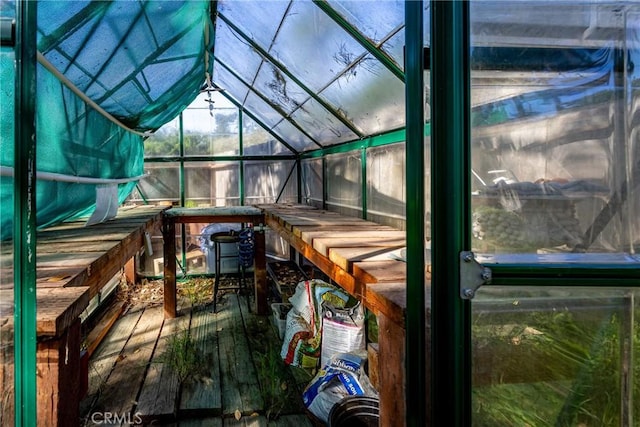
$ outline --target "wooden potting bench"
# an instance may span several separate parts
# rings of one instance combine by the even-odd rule
[[[371,357],[380,367],[374,374],[380,396],[380,426],[404,426],[405,419],[404,368],[406,290],[406,264],[403,260],[403,249],[406,245],[405,232],[369,221],[303,205],[274,204],[257,206],[264,211],[266,224],[288,242],[294,249],[317,267],[343,289],[359,299],[378,317],[378,350]],[[425,279],[426,287],[431,286],[428,266]],[[430,398],[424,395],[426,405]]]
[[[165,317],[174,319],[177,315],[176,298],[176,257],[175,230],[176,224],[199,223],[226,223],[253,224],[256,232],[254,233],[255,257],[254,272],[256,313],[261,314],[267,314],[267,282],[265,250],[265,237],[262,228],[264,221],[264,215],[260,209],[248,206],[232,207],[179,208],[168,209],[164,214],[163,232],[164,246],[164,303]]]
[[[83,393],[82,384],[86,383],[86,371],[82,369],[81,352],[81,314],[87,307],[91,299],[99,294],[104,286],[129,262],[144,245],[144,234],[160,227],[162,219],[162,212],[166,207],[139,206],[120,208],[116,219],[86,227],[84,221],[67,222],[38,232],[36,252],[36,322],[37,344],[36,365],[37,385],[37,415],[38,425],[49,426],[65,426],[78,425],[79,403]],[[3,425],[12,425],[13,409],[13,253],[10,245],[4,245],[0,257],[1,273],[0,284],[0,330],[2,346],[0,353],[0,373]]]

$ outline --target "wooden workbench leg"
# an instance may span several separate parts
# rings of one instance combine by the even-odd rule
[[[405,365],[404,361],[405,353],[405,333],[404,328],[395,323],[382,314],[378,314],[378,321],[379,326],[378,337],[379,347],[378,362],[380,368],[378,372],[380,407],[380,426],[391,427],[405,427]]]
[[[258,231],[254,232],[255,244],[254,271],[255,289],[255,310],[257,314],[263,315],[268,314],[267,301],[268,289],[266,267],[265,231]]]
[[[80,350],[81,332],[80,319],[78,319],[59,337],[38,340],[37,347],[36,361],[37,365],[37,415],[38,425],[47,426],[70,426],[77,425],[79,417],[80,393]]]
[[[176,299],[176,261],[175,238],[175,225],[174,221],[165,217],[163,227],[163,242],[164,264],[164,314],[165,318],[174,318],[177,316]]]

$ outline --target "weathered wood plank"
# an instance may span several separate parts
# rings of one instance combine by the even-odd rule
[[[81,339],[79,318],[75,318],[73,324],[68,326],[60,337],[38,341],[35,355],[37,366],[37,413],[38,425],[49,426],[68,426],[75,425],[79,418],[80,386],[80,343]]]
[[[406,280],[406,271],[407,265],[405,262],[393,260],[387,260],[385,261],[377,261],[357,262],[353,263],[353,275],[359,282],[364,283],[395,282]]]
[[[131,334],[140,318],[142,311],[138,311],[120,317],[108,334],[106,338],[103,342],[96,350],[90,359],[89,366],[89,381],[87,395],[81,405],[81,413],[90,418],[96,400],[100,395],[104,388],[113,368],[118,360]]]
[[[336,265],[325,256],[320,254],[309,245],[294,235],[291,231],[284,228],[275,220],[267,216],[267,225],[280,235],[302,255],[306,258],[333,280],[341,286],[344,290],[353,295],[360,295],[360,290],[353,276],[349,274],[344,270]]]
[[[340,247],[383,247],[394,248],[406,245],[406,241],[404,237],[362,237],[355,239],[341,238],[338,234],[336,237],[330,238],[324,238],[314,239],[313,244],[314,249],[324,256],[328,256],[330,250],[328,249]]]
[[[390,320],[404,327],[406,304],[406,283],[404,282],[390,282],[370,283],[365,286],[365,298],[367,302],[367,306],[374,314],[384,314]]]
[[[389,227],[388,229],[377,229],[377,227],[364,227],[363,229],[355,230],[333,230],[333,227],[329,226],[325,230],[319,231],[303,231],[300,236],[302,240],[312,245],[315,239],[326,238],[333,238],[338,237],[342,239],[353,239],[357,241],[362,238],[400,238],[404,239],[406,235],[405,231],[394,230]]]
[[[349,247],[331,248],[329,251],[329,259],[337,265],[350,273],[353,273],[353,263],[355,262],[391,260],[401,256],[403,246],[397,247],[370,247],[366,248],[360,247]]]
[[[92,356],[100,344],[107,335],[115,323],[120,317],[127,303],[123,301],[117,301],[107,310],[100,316],[100,319],[89,333],[85,341],[87,346],[87,351],[90,358]]]
[[[379,329],[379,365],[385,368],[379,370],[379,382],[382,389],[380,395],[380,425],[387,427],[403,427],[406,419],[398,414],[405,414],[405,371],[404,367],[405,347],[405,328],[390,320],[383,315],[378,315]]]
[[[89,289],[86,287],[77,287],[75,288],[43,289],[36,289],[37,308],[36,317],[36,331],[38,336],[59,336],[71,325],[72,325],[89,303]]]
[[[37,247],[38,254],[78,253],[90,252],[104,253],[111,249],[119,243],[119,241],[109,241],[100,239],[102,240],[83,242],[71,242],[47,241],[40,243]]]
[[[223,422],[221,416],[216,418],[208,418],[194,419],[180,420],[179,425],[181,427],[223,427]]]
[[[37,307],[36,318],[36,330],[38,337],[45,337],[60,336],[68,327],[72,325],[89,303],[89,291],[87,287],[79,287],[71,289],[58,287],[58,288],[36,288],[36,303]],[[0,295],[0,324],[5,332],[12,333],[14,314],[13,300],[14,296],[13,289],[2,289]]]
[[[175,371],[165,359],[170,344],[169,338],[189,329],[189,316],[184,315],[176,318],[166,319],[163,323],[159,338],[145,377],[137,404],[136,411],[144,423],[163,423],[173,421],[178,414],[179,378]]]
[[[220,372],[220,365],[216,315],[208,310],[200,309],[192,312],[190,332],[206,366],[206,371],[196,378],[191,378],[183,383],[179,408],[180,416],[209,416],[222,414],[222,402]]]
[[[230,206],[228,207],[183,208],[173,208],[164,212],[166,220],[176,223],[202,223],[215,222],[250,223],[259,224],[264,222],[264,217],[262,211],[256,207],[248,206]]]
[[[269,427],[300,427],[313,426],[313,425],[309,418],[305,415],[284,415],[275,420],[270,420],[268,424]]]
[[[225,300],[217,314],[222,393],[222,406],[224,414],[233,414],[237,409],[244,416],[263,411],[264,405],[251,356],[251,351],[245,333],[237,294],[228,293],[224,295]]]
[[[266,427],[270,425],[266,417],[262,416],[245,416],[238,420],[234,418],[225,418],[223,421],[223,427]]]
[[[329,226],[321,224],[303,225],[294,226],[292,230],[294,235],[301,238],[303,232],[313,232],[329,230],[334,232],[350,231],[367,230],[396,231],[398,230],[388,226],[381,225],[367,221],[362,222],[352,223],[346,225],[340,224],[336,224]]]
[[[140,388],[155,345],[159,335],[163,318],[162,307],[152,307],[144,310],[130,337],[118,359],[94,407],[94,411],[107,412],[119,414],[132,414],[136,403],[134,399],[137,395]]]

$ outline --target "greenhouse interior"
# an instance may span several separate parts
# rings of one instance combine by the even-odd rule
[[[640,3],[631,0],[487,1],[314,0],[0,1],[0,426],[126,425],[219,426],[640,426]]]

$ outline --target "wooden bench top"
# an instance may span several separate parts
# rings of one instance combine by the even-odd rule
[[[256,207],[250,206],[228,206],[224,207],[211,207],[189,208],[173,208],[164,212],[165,219],[177,223],[220,222],[239,222],[240,219],[243,222],[251,222],[257,225],[264,221],[262,211]]]
[[[274,205],[258,205],[264,212],[266,223],[286,240],[299,252],[313,263],[346,291],[360,298],[375,314],[382,313],[403,327],[406,303],[406,264],[403,257],[406,247],[405,232],[373,222],[341,215],[337,213],[302,205],[278,204]],[[430,268],[426,268],[426,286],[430,286]]]
[[[71,325],[88,305],[90,301],[100,290],[144,244],[144,233],[160,227],[162,220],[162,213],[168,207],[148,206],[136,206],[132,207],[121,207],[116,218],[103,223],[86,226],[84,221],[70,221],[37,232],[36,256],[36,327],[38,336],[58,336]],[[13,256],[11,243],[4,242],[0,254],[0,325],[4,325],[3,330],[13,324]]]

